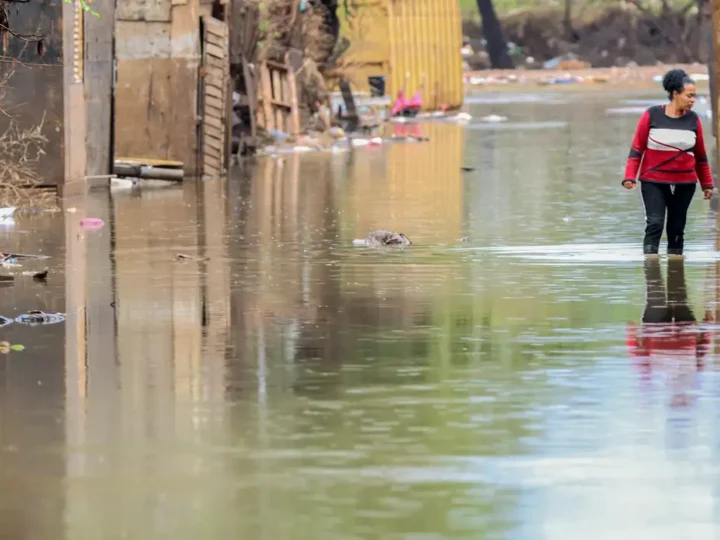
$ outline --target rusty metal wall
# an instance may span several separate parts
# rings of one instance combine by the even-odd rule
[[[369,91],[367,76],[384,74],[387,78],[386,92],[394,97],[403,87],[411,95],[424,82],[422,95],[425,109],[436,110],[443,106],[450,108],[461,107],[463,100],[462,61],[460,53],[462,41],[461,12],[457,0],[365,0],[355,2],[350,18],[343,23],[342,34],[352,43],[342,58],[355,89]]]

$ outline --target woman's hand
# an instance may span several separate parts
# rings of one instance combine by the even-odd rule
[[[713,188],[705,188],[703,191],[703,195],[705,200],[708,200],[712,198],[713,192]]]
[[[636,188],[636,183],[630,180],[624,180],[622,184],[626,189],[631,190]]]

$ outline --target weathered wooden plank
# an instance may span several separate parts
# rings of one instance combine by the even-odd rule
[[[207,96],[216,98],[222,100],[223,94],[224,93],[222,88],[214,85],[205,85],[205,92]]]
[[[116,56],[118,60],[145,59],[170,58],[172,49],[171,44],[171,24],[164,22],[154,22],[118,21],[116,25]]]
[[[116,12],[117,20],[134,21],[154,21],[171,22],[172,0],[123,0],[117,3]]]
[[[207,42],[205,46],[205,53],[216,58],[223,59],[227,58],[227,52],[222,47],[209,42]]]
[[[290,113],[290,132],[293,134],[300,134],[300,125],[298,101],[297,89],[294,70],[290,68],[287,74],[287,91],[291,106]],[[288,55],[286,55],[288,66],[290,63],[288,57]]]
[[[203,147],[204,157],[208,159],[210,163],[220,165],[221,153],[219,149],[205,145]]]
[[[207,55],[206,58],[206,66],[209,68],[216,68],[221,72],[219,73],[224,73],[226,69],[228,62],[228,58],[222,59]]]
[[[204,119],[204,123],[211,126],[215,127],[219,129],[223,129],[224,124],[220,118],[216,116],[206,116]]]
[[[112,91],[114,79],[114,52],[113,47],[115,27],[115,0],[94,0],[92,7],[105,15],[99,18],[91,17],[84,17],[85,58],[84,63],[84,79],[87,127],[86,136],[86,175],[96,175],[111,174],[113,165],[112,132]]]
[[[224,136],[223,130],[214,126],[204,123],[203,130],[205,134],[215,137],[219,139]]]
[[[203,146],[203,152],[205,156],[214,159],[221,159],[222,155],[222,151],[218,148],[205,143]]]
[[[220,109],[216,107],[208,106],[206,105],[204,108],[205,115],[208,117],[222,118],[223,116],[223,109]]]
[[[206,94],[205,101],[205,106],[209,108],[214,108],[219,110],[217,111],[222,111],[224,107],[223,106],[223,101],[220,99]],[[219,112],[218,115],[221,116],[223,112]]]
[[[207,32],[206,39],[207,43],[212,44],[219,47],[224,50],[228,50],[227,43],[228,39],[224,36],[217,35],[210,32]]]
[[[227,27],[225,23],[213,17],[204,17],[203,20],[207,32],[213,33],[216,35],[227,36]]]
[[[207,147],[216,148],[221,154],[224,145],[222,140],[208,135],[206,137],[204,142]]]

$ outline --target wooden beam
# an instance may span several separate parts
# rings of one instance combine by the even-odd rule
[[[84,16],[85,47],[84,74],[87,128],[86,137],[87,158],[86,175],[96,175],[111,174],[113,165],[114,99],[115,10],[115,0],[93,0],[92,5],[94,10],[101,14],[100,17]]]

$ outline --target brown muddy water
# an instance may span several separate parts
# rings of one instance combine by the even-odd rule
[[[359,148],[351,153],[294,155],[262,160],[228,179],[167,188],[93,192],[87,201],[66,201],[64,212],[23,219],[0,229],[0,250],[51,255],[47,285],[19,276],[14,286],[0,287],[0,315],[13,318],[30,309],[67,312],[66,322],[32,327],[16,323],[0,329],[0,339],[26,348],[0,356],[0,538],[21,540],[291,539],[394,540],[487,539],[712,539],[720,535],[720,382],[715,362],[714,317],[718,298],[715,216],[698,196],[691,207],[686,262],[644,264],[639,252],[644,217],[638,193],[620,189],[624,160],[644,96],[504,95],[497,99],[474,98],[466,108],[476,118],[470,125],[438,124],[419,127],[432,141]],[[351,247],[351,241],[380,226],[406,233],[415,245],[393,252]],[[104,219],[104,229],[84,232],[77,224],[85,215]],[[679,323],[662,325],[666,293]],[[509,116],[505,124],[485,124],[476,120],[487,113]],[[174,260],[179,252],[202,260]]]

